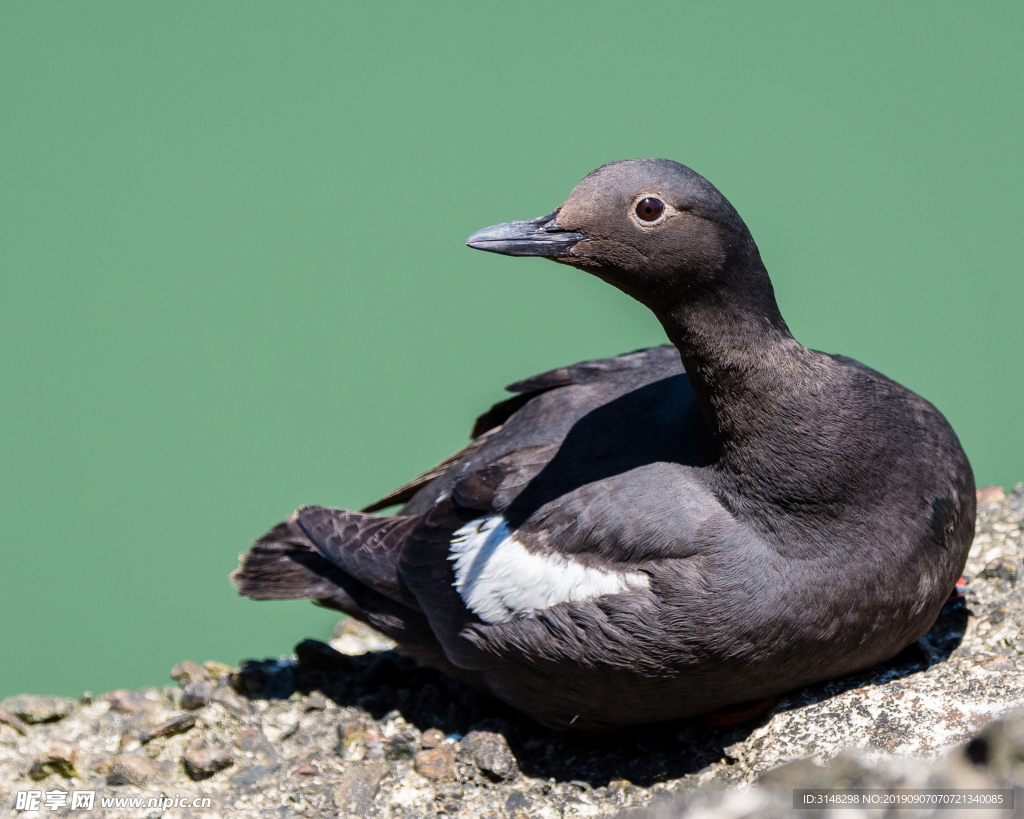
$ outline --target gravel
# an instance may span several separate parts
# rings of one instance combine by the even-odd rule
[[[0,701],[0,808],[14,816],[17,791],[96,791],[94,810],[44,809],[25,816],[168,817],[440,817],[520,819],[568,817],[791,816],[793,787],[1021,787],[1024,781],[1024,716],[1013,713],[1024,698],[1024,485],[1010,492],[982,489],[977,533],[966,571],[969,583],[964,599],[948,604],[929,635],[888,663],[862,673],[790,693],[763,717],[733,727],[713,727],[700,718],[638,728],[594,738],[557,734],[535,725],[503,704],[398,655],[386,639],[350,620],[340,622],[330,645],[307,639],[291,658],[244,662],[237,670],[217,662],[182,662],[170,672],[175,685],[74,699],[21,695]],[[101,807],[102,797],[211,799],[210,809]],[[1024,789],[1017,796],[1024,816]]]

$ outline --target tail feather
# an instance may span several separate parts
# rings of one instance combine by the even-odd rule
[[[304,507],[257,540],[249,551],[240,556],[240,565],[230,577],[241,595],[256,600],[285,599],[311,599],[319,604],[353,616],[398,642],[405,653],[426,664],[447,669],[448,664],[424,614],[419,610],[414,597],[397,579],[397,561],[403,543],[417,521],[413,518],[389,518],[316,507]],[[413,600],[414,605],[406,605],[405,598]]]
[[[297,548],[290,544],[279,542],[264,542],[256,545],[246,553],[240,556],[241,564],[231,575],[231,580],[242,596],[257,600],[271,600],[318,599],[330,597],[337,583],[329,577],[339,571],[322,557],[309,549]]]
[[[421,520],[418,516],[398,516],[388,517],[315,506],[301,507],[287,522],[287,538],[302,538],[317,553],[352,577],[383,596],[419,611],[419,602],[402,581],[398,573],[398,563],[401,550],[409,536]]]
[[[309,549],[313,549],[313,544],[297,524],[296,514],[292,514],[288,519],[277,524],[268,532],[256,540],[256,544],[278,543],[285,544],[291,544]]]

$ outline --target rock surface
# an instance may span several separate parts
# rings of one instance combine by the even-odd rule
[[[244,662],[239,670],[216,663],[183,662],[172,671],[175,686],[72,700],[51,697],[13,696],[0,703],[0,808],[11,815],[134,817],[220,816],[227,817],[355,816],[520,819],[590,816],[791,816],[793,787],[884,786],[1012,787],[1024,782],[1024,716],[991,722],[1024,702],[1024,485],[1009,493],[985,489],[967,572],[969,585],[963,599],[948,604],[930,634],[889,663],[846,678],[791,693],[760,719],[732,727],[714,727],[699,719],[638,728],[593,739],[561,735],[540,728],[512,710],[431,670],[418,668],[391,650],[386,640],[351,621],[342,621],[331,644],[303,641],[291,659]],[[46,793],[95,790],[93,810],[62,808],[16,813],[16,793],[31,790]],[[177,798],[170,807],[101,807],[101,798]],[[203,810],[180,806],[195,797],[211,799]]]
[[[867,760],[860,754],[843,753],[822,767],[807,759],[789,761],[762,776],[750,788],[694,791],[674,797],[660,791],[646,808],[619,814],[620,819],[778,819],[789,816],[804,819],[906,816],[918,819],[974,819],[1024,816],[1024,710],[1018,710],[990,723],[969,742],[937,760],[902,758]],[[883,808],[827,810],[816,808],[794,810],[794,789],[871,789],[885,792],[889,799],[914,799],[913,790],[1004,790],[1013,794],[986,794],[987,799],[1000,798],[1013,809],[994,810],[963,807],[887,809]]]
[[[0,703],[0,707],[5,713],[13,715],[24,723],[33,724],[53,722],[61,720],[72,714],[77,709],[78,703],[72,699],[61,697],[26,695],[17,695],[5,699]]]

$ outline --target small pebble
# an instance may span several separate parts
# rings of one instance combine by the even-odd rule
[[[445,734],[437,728],[430,728],[423,732],[421,739],[421,743],[422,747],[427,749],[436,747],[442,744],[445,739]]]
[[[29,730],[28,724],[14,714],[4,708],[0,708],[0,722],[9,726],[23,735],[27,735]]]
[[[223,749],[213,748],[209,749],[190,750],[186,753],[183,761],[187,773],[192,779],[197,781],[209,778],[216,773],[233,765],[235,760],[230,753]]]
[[[361,765],[345,774],[337,787],[333,790],[333,800],[339,811],[361,817],[367,815],[379,790],[382,781],[391,771],[390,765],[383,762],[374,762]]]
[[[233,713],[240,715],[247,715],[252,713],[252,709],[249,702],[246,698],[241,696],[229,687],[220,686],[215,688],[209,697],[208,702],[217,702]]]
[[[339,622],[335,628],[330,641],[331,647],[343,654],[354,656],[362,655],[368,652],[385,651],[395,647],[395,643],[357,620],[346,618]]]
[[[457,774],[454,757],[450,748],[445,746],[439,746],[421,752],[415,758],[414,765],[416,772],[428,779],[436,781],[455,779]]]
[[[110,703],[111,710],[122,714],[133,715],[150,710],[154,707],[154,703],[147,699],[141,692],[120,689],[106,693],[103,698]]]
[[[170,673],[170,677],[177,682],[183,687],[190,683],[211,681],[211,674],[201,666],[194,662],[186,660],[174,667]]]
[[[118,748],[118,752],[131,752],[139,749],[142,744],[138,737],[130,731],[127,731],[122,733],[119,739]]]
[[[29,777],[34,780],[40,780],[54,773],[66,778],[82,775],[86,769],[90,754],[84,749],[76,745],[65,742],[54,742],[50,747],[45,755],[34,761],[29,770]]]
[[[145,744],[159,737],[168,737],[184,733],[192,729],[197,723],[197,715],[189,713],[177,715],[157,725],[144,729],[139,736],[140,743]]]
[[[110,759],[104,767],[106,771],[106,780],[108,785],[115,786],[131,784],[141,787],[155,781],[165,780],[173,774],[173,766],[169,763],[156,761],[143,756],[131,754],[121,754]]]
[[[15,695],[7,698],[0,703],[0,709],[12,714],[21,719],[25,723],[34,724],[54,722],[65,718],[76,712],[79,706],[77,700],[63,697],[30,695]]]
[[[988,672],[1000,672],[1014,669],[1014,664],[1006,657],[997,654],[981,663],[981,667]]]
[[[224,663],[211,660],[203,662],[203,666],[214,679],[228,678],[238,670]]]
[[[532,806],[531,800],[523,793],[519,791],[511,793],[505,803],[504,808],[507,815],[512,819],[527,819],[530,810]]]
[[[372,725],[363,732],[363,741],[365,745],[367,758],[381,758],[384,754],[385,739],[376,725]]]
[[[278,754],[274,747],[260,729],[256,728],[249,728],[238,733],[235,739],[235,744],[240,750],[264,755],[270,757],[276,757]]]
[[[196,710],[205,706],[209,703],[216,690],[215,686],[210,680],[187,683],[182,690],[182,696],[180,707],[186,710]]]
[[[414,758],[416,752],[411,742],[403,735],[399,734],[390,738],[387,742],[384,748],[384,758],[390,761],[400,761]]]
[[[1005,499],[1006,496],[1004,488],[1000,486],[990,486],[976,489],[977,504],[985,504],[996,503]]]
[[[491,778],[502,781],[514,778],[517,771],[517,763],[509,748],[505,739],[502,735],[490,732],[480,731],[473,731],[462,740],[462,753],[471,758],[480,770]]]
[[[338,725],[338,730],[339,740],[344,743],[349,743],[362,737],[366,727],[364,720],[357,718],[343,720]]]
[[[994,559],[987,564],[981,574],[982,577],[1005,580],[1014,583],[1018,577],[1018,567],[1016,561],[1006,557],[1002,556]]]
[[[242,788],[249,788],[273,777],[281,770],[281,763],[273,763],[271,764],[255,766],[243,769],[231,777],[231,781],[234,786]]]

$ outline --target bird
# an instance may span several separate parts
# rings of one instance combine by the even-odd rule
[[[546,727],[566,731],[598,731],[719,712],[871,667],[892,658],[930,630],[961,574],[974,533],[975,487],[970,464],[951,425],[929,401],[856,360],[806,348],[795,339],[781,315],[765,265],[747,225],[721,192],[691,168],[667,159],[632,159],[605,164],[582,179],[564,203],[546,216],[489,226],[466,239],[467,247],[509,256],[545,258],[595,276],[648,307],[663,327],[669,344],[557,368],[506,387],[511,394],[477,418],[467,447],[359,512],[305,505],[256,541],[231,577],[240,594],[253,599],[309,599],[362,621],[396,641],[399,652],[491,694]]]

